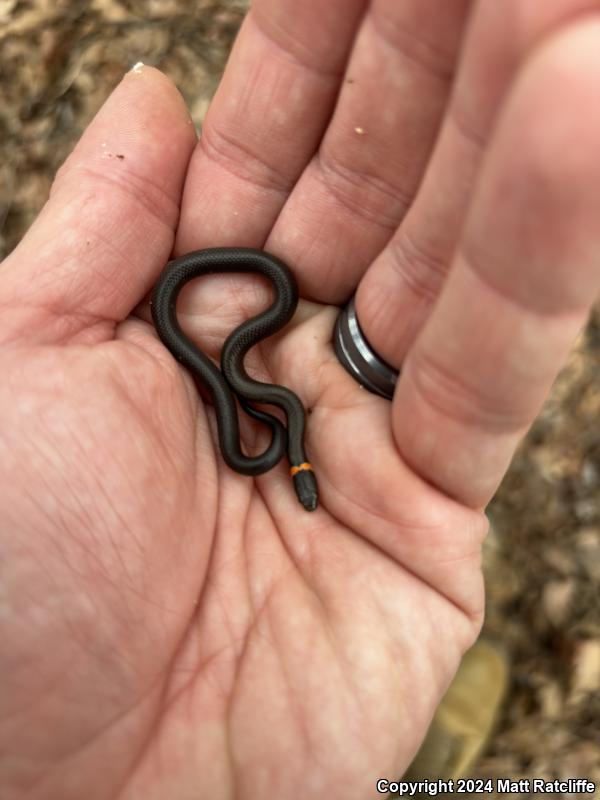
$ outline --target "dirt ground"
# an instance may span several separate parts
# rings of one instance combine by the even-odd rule
[[[595,312],[542,412],[516,456],[488,512],[494,528],[484,548],[489,611],[483,635],[507,647],[511,666],[510,688],[496,730],[472,775],[484,777],[588,778],[600,784],[600,598],[600,311]],[[189,104],[195,122],[200,125],[243,13],[244,0],[50,0],[0,0],[0,255],[8,254],[28,227],[47,196],[52,177],[99,106],[127,69],[139,60],[158,66],[176,82]]]

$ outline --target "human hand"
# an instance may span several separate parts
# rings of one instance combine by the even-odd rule
[[[597,4],[570,0],[525,7],[516,1],[480,3],[463,42],[468,3],[374,0],[367,15],[360,0],[259,0],[243,28],[198,145],[182,102],[167,79],[148,67],[127,76],[101,111],[58,176],[49,202],[26,237],[0,268],[0,502],[2,569],[0,631],[0,795],[37,798],[362,798],[374,796],[377,777],[396,778],[408,764],[465,649],[477,635],[484,605],[478,552],[486,527],[484,511],[520,438],[533,419],[586,316],[598,286],[599,23],[592,17],[578,19]],[[153,333],[145,297],[170,255],[202,247],[241,244],[273,251],[293,267],[305,298],[289,330],[262,346],[253,373],[294,389],[311,411],[306,444],[319,481],[321,508],[309,515],[299,507],[284,466],[253,480],[224,468],[216,447],[213,413]],[[189,287],[179,308],[184,327],[213,356],[226,333],[265,304],[268,296],[256,278],[226,279],[218,276]],[[360,324],[377,352],[403,370],[392,405],[361,390],[337,363],[329,341],[338,306],[356,288]],[[269,435],[248,423],[244,430],[247,447],[257,453]]]

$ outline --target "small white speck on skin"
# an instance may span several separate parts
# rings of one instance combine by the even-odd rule
[[[364,135],[365,133],[365,132],[364,128],[360,127],[355,127],[354,132],[359,135]]]
[[[139,61],[132,67],[131,71],[137,74],[141,74],[144,63],[140,61]]]

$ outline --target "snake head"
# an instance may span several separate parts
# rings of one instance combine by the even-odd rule
[[[316,509],[318,504],[318,492],[316,479],[312,469],[304,469],[297,472],[293,476],[294,487],[297,495],[300,502],[307,511],[312,511]]]

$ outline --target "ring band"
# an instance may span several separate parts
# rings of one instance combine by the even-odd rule
[[[370,346],[359,325],[356,312],[354,295],[346,306],[341,310],[336,323],[333,339],[334,348],[338,359],[342,365],[358,383],[370,391],[388,399],[392,399],[399,372],[380,358]]]

